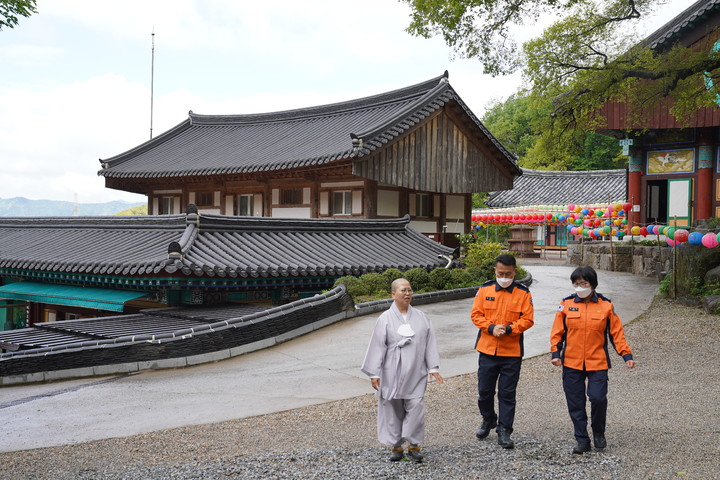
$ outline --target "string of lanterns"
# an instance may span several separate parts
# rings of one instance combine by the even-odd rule
[[[690,232],[686,229],[660,225],[634,226],[628,227],[627,213],[632,208],[630,203],[616,203],[605,206],[595,207],[585,207],[569,203],[566,210],[554,213],[530,213],[472,214],[471,221],[476,229],[485,228],[492,225],[544,225],[565,226],[568,232],[578,238],[584,237],[594,239],[606,237],[614,237],[621,239],[626,235],[642,236],[653,235],[664,235],[668,244],[672,246],[687,242],[693,245],[701,245],[712,249],[720,244],[720,233],[712,233]]]

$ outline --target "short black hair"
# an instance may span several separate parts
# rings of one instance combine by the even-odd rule
[[[583,266],[575,269],[572,273],[570,277],[571,281],[573,284],[580,280],[584,280],[591,284],[592,289],[596,289],[598,284],[597,273],[592,267],[588,266]]]
[[[509,266],[516,267],[516,260],[514,256],[509,254],[501,254],[496,257],[494,265],[495,264],[500,263],[506,266]]]

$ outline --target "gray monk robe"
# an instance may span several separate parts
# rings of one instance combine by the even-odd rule
[[[424,438],[424,397],[429,372],[437,372],[439,367],[439,354],[435,335],[429,320],[424,313],[409,306],[406,321],[394,303],[389,310],[383,313],[377,320],[361,370],[368,376],[381,378],[378,393],[378,438],[381,443],[391,447],[401,446],[403,439],[414,445],[420,444]]]

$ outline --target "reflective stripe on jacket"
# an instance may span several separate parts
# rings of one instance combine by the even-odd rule
[[[612,344],[615,350],[625,361],[633,359],[632,352],[626,341],[621,320],[615,312],[612,302],[601,294],[593,293],[587,302],[574,294],[563,299],[558,308],[551,331],[551,346],[552,358],[561,358],[564,366],[572,369],[592,371],[609,369],[611,366],[608,347],[608,341]]]
[[[476,295],[471,312],[471,320],[480,329],[476,343],[476,351],[490,355],[516,357],[522,357],[524,353],[523,340],[523,332],[534,325],[534,310],[531,293],[524,285],[514,282],[507,288],[503,288],[493,280],[485,283],[480,287]],[[509,326],[510,330],[503,337],[496,337],[492,335],[495,325]]]

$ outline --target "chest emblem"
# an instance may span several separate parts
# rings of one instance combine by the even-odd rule
[[[489,297],[485,297],[485,300],[488,301],[494,301],[495,299],[495,297],[491,297],[487,296]]]
[[[572,311],[579,311],[579,308],[575,307],[569,307],[569,309],[567,310]]]

